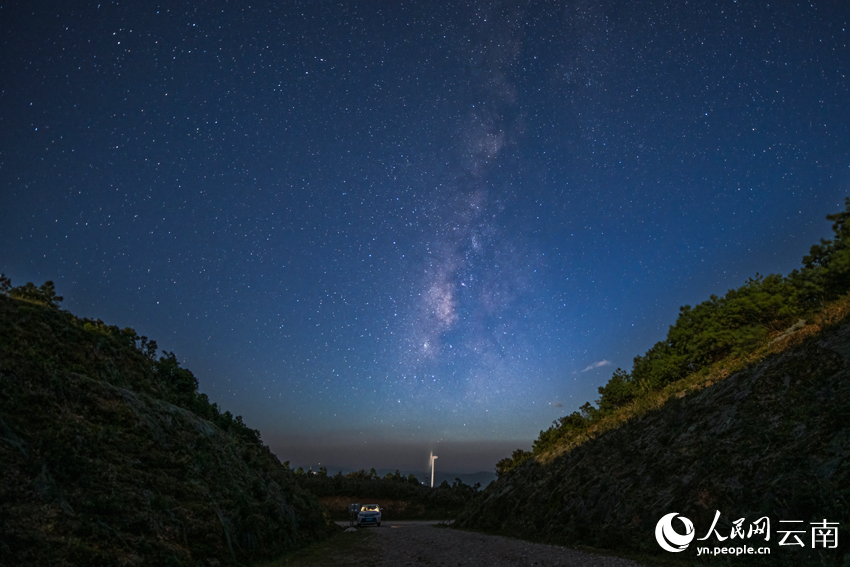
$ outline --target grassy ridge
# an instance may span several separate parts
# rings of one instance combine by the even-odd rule
[[[749,353],[729,356],[721,360],[668,385],[659,390],[649,392],[612,412],[598,417],[593,424],[584,430],[575,430],[567,432],[556,446],[540,452],[535,458],[541,462],[548,462],[558,455],[567,452],[607,431],[621,427],[629,421],[661,408],[673,398],[681,398],[688,394],[704,389],[724,380],[735,373],[752,366],[772,356],[799,345],[811,337],[816,336],[824,330],[834,328],[842,323],[846,317],[850,315],[850,294],[825,306],[823,310],[808,317],[811,322],[787,334],[781,332],[771,340]]]
[[[757,276],[722,297],[714,296],[693,308],[685,305],[664,339],[636,359],[630,372],[618,369],[606,385],[599,388],[600,400],[556,421],[535,440],[532,451],[518,450],[495,465],[500,478],[461,514],[458,525],[558,543],[664,555],[654,538],[655,523],[665,514],[676,511],[700,525],[710,526],[716,511],[723,513],[720,530],[731,533],[731,520],[772,515],[774,520],[837,521],[844,525],[850,520],[850,323],[850,203],[848,198],[843,212],[828,216],[835,236],[812,247],[801,268],[788,275]],[[762,564],[850,564],[850,543],[840,537],[838,550],[807,549],[771,555]],[[675,560],[701,562],[683,552]],[[743,563],[759,563],[750,556]]]
[[[722,515],[717,530],[728,538],[734,519],[745,518],[748,523],[765,515],[778,520],[803,520],[806,524],[826,518],[845,527],[850,521],[850,317],[850,298],[845,297],[828,306],[807,326],[746,356],[731,356],[599,419],[593,428],[577,434],[557,448],[529,458],[501,476],[458,519],[459,526],[573,546],[584,545],[671,559],[655,542],[654,525],[663,515],[674,511],[692,520],[701,538],[719,510]],[[774,522],[770,558],[749,557],[728,561],[733,564],[794,565],[842,565],[850,561],[850,542],[840,536],[837,550],[777,547],[779,525]],[[717,564],[722,558],[697,559],[693,543],[688,551],[674,557],[684,564]]]
[[[832,224],[834,238],[814,245],[802,260],[802,267],[786,276],[775,274],[750,278],[742,287],[729,290],[723,297],[713,296],[695,307],[682,306],[678,317],[664,338],[642,355],[636,356],[630,372],[618,368],[606,385],[598,388],[600,396],[595,405],[588,402],[572,413],[557,420],[534,441],[532,451],[517,450],[496,464],[497,474],[501,475],[532,457],[563,450],[646,409],[660,406],[672,393],[679,394],[682,381],[691,389],[714,381],[718,375],[744,366],[775,350],[769,348],[803,329],[803,336],[820,329],[820,323],[806,325],[807,321],[820,321],[825,307],[850,292],[850,198],[847,198],[844,211],[826,217]]]

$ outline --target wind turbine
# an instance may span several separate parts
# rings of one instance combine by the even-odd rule
[[[431,488],[433,488],[434,482],[434,467],[435,463],[434,461],[439,457],[435,456],[431,451],[430,461],[429,462],[431,469]]]

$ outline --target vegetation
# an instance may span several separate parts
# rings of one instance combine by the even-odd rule
[[[478,495],[480,483],[470,486],[456,478],[451,485],[445,481],[435,488],[424,485],[413,475],[403,476],[398,471],[379,477],[373,468],[370,472],[362,470],[345,474],[339,473],[329,476],[324,466],[316,473],[295,473],[299,485],[321,499],[330,509],[330,513],[338,520],[348,519],[347,502],[372,502],[382,504],[387,518],[395,520],[428,518],[437,519],[454,516]]]
[[[797,330],[823,310],[826,303],[836,300],[850,289],[850,198],[847,198],[844,211],[825,217],[832,222],[833,239],[814,245],[802,261],[802,267],[787,276],[757,274],[739,288],[730,290],[722,298],[714,295],[696,307],[682,306],[675,324],[671,326],[665,339],[657,343],[644,354],[635,358],[631,372],[618,368],[606,385],[599,388],[600,397],[594,407],[589,401],[576,411],[555,421],[548,429],[541,431],[530,452],[519,449],[496,465],[497,475],[502,475],[534,456],[542,455],[566,445],[572,445],[596,431],[613,417],[633,414],[634,406],[644,406],[671,385],[697,373],[707,376],[714,365],[728,366],[731,360],[745,360],[755,352],[764,355],[771,340],[780,340],[788,336],[782,330]]]
[[[724,564],[759,565],[848,565],[850,542],[839,539],[837,548],[779,547],[783,519],[802,521],[808,534],[811,523],[824,519],[844,525],[850,522],[850,368],[850,294],[826,306],[812,324],[748,357],[730,357],[622,408],[620,412],[598,419],[592,429],[547,453],[530,458],[499,477],[457,519],[458,526],[569,546],[588,546],[679,561],[681,565],[715,564],[718,557],[696,557],[696,542],[674,558],[658,546],[653,535],[657,521],[673,511],[693,521],[698,539],[704,537],[718,510],[722,514],[716,530],[727,542],[713,537],[703,545],[728,545],[734,521],[744,518],[745,526],[762,516],[770,518],[774,530],[769,541],[751,539],[734,545],[770,546],[771,556],[724,558]]]
[[[53,284],[13,286],[7,277],[0,276],[0,463],[0,565],[203,565],[244,564],[270,558],[320,539],[334,529],[315,498],[297,486],[295,473],[282,465],[241,417],[222,410],[198,390],[198,379],[170,351],[158,356],[156,342],[98,320],[82,319],[60,309]]]
[[[673,510],[692,521],[700,538],[711,524],[716,512],[721,512],[717,533],[728,538],[735,520],[750,522],[765,515],[775,522],[782,520],[849,522],[850,500],[850,419],[850,264],[848,257],[850,199],[844,212],[826,217],[833,222],[834,238],[812,247],[801,268],[786,276],[757,276],[721,298],[714,297],[694,308],[685,306],[665,339],[636,360],[630,372],[617,368],[594,406],[588,402],[541,433],[530,452],[518,450],[497,464],[498,480],[458,516],[457,525],[552,543],[608,549],[690,565],[713,564],[718,558],[697,557],[693,547],[673,558],[658,547],[653,536],[657,520]],[[773,531],[770,556],[725,558],[725,564],[770,565],[850,565],[850,543],[839,540],[837,548],[778,547],[777,531]],[[720,538],[709,540],[708,545],[724,545]]]

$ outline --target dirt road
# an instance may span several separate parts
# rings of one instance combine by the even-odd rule
[[[355,532],[342,534],[336,537],[358,539],[357,545],[349,549],[349,553],[334,554],[333,564],[340,566],[350,565],[384,567],[509,567],[517,566],[562,567],[640,567],[636,562],[614,557],[588,554],[568,549],[497,536],[486,535],[436,526],[436,522],[409,522],[384,522],[380,528],[363,528]],[[318,563],[295,561],[286,565],[301,565],[330,564],[326,555],[324,561],[318,558]]]

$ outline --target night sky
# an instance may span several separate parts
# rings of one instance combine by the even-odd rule
[[[679,308],[739,286],[756,273],[789,273],[817,239],[831,235],[824,215],[841,210],[850,186],[850,3],[843,1],[595,1],[478,3],[408,2],[0,2],[0,268],[16,285],[53,279],[70,312],[134,330],[156,340],[198,376],[201,391],[259,431],[280,459],[302,465],[426,470],[431,449],[445,471],[491,470],[498,459],[530,442],[555,419],[598,397],[596,389],[665,335]]]

